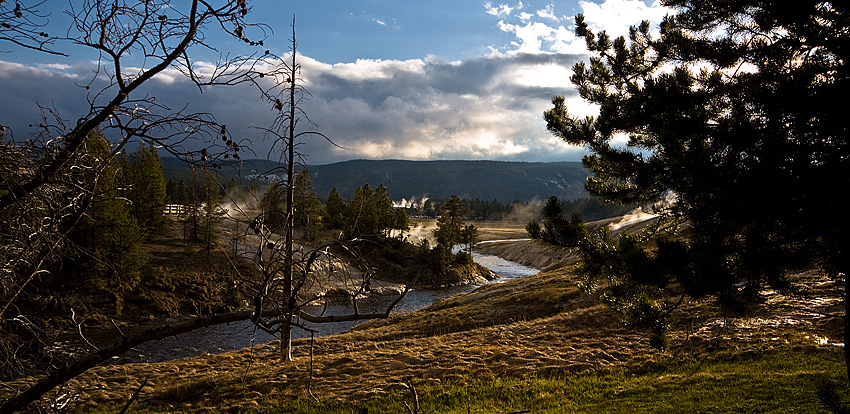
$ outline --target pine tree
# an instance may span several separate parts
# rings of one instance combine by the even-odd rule
[[[445,203],[442,208],[440,216],[437,222],[437,228],[434,232],[438,245],[441,245],[449,249],[456,244],[460,243],[462,239],[462,233],[465,223],[464,219],[469,212],[469,208],[466,206],[465,202],[456,195],[452,195]]]
[[[333,187],[327,199],[325,208],[328,227],[338,229],[342,229],[345,223],[346,212],[348,208],[347,203],[341,196],[336,187]]]
[[[662,218],[688,229],[674,237],[654,236],[650,250],[643,249],[649,235],[624,235],[617,240],[601,232],[594,243],[585,231],[554,213],[549,216],[574,229],[561,232],[575,237],[562,243],[582,247],[582,270],[590,285],[609,280],[606,298],[623,316],[660,334],[675,304],[661,299],[674,286],[690,298],[715,298],[728,310],[744,312],[767,285],[785,293],[794,290],[786,276],[791,271],[817,266],[837,278],[850,273],[850,229],[845,220],[824,226],[823,217],[842,218],[845,207],[837,189],[850,188],[850,151],[846,105],[835,105],[850,93],[850,6],[845,2],[798,1],[789,2],[666,0],[679,13],[665,18],[656,37],[646,22],[631,30],[628,38],[611,39],[605,32],[593,33],[580,15],[576,19],[576,33],[585,39],[592,56],[589,64],[575,64],[572,80],[582,98],[601,107],[597,117],[572,117],[564,97],[556,97],[544,116],[549,130],[569,143],[591,150],[582,162],[593,174],[586,185],[589,192],[607,202],[646,204],[665,201]],[[615,145],[615,137],[629,136],[627,147]],[[850,343],[850,330],[845,330],[845,342]]]
[[[155,148],[151,145],[142,144],[130,155],[129,172],[126,176],[129,180],[129,189],[128,197],[132,202],[131,206],[133,215],[148,238],[153,235],[162,233],[166,228],[167,224],[164,214],[166,195],[166,184],[162,171],[161,160]]]
[[[346,228],[349,238],[363,238],[375,241],[381,241],[390,236],[392,230],[406,230],[408,226],[407,216],[403,209],[396,209],[386,187],[382,184],[377,188],[373,190],[367,183],[356,189],[354,198],[348,204],[348,211],[345,217],[346,223]]]
[[[221,199],[218,184],[210,172],[205,172],[203,178],[203,192],[204,202],[202,208],[199,230],[200,230],[200,237],[208,256],[210,255],[212,249],[217,246],[219,238],[218,231],[218,225],[222,222],[222,218],[225,213],[219,204]]]
[[[173,199],[175,203],[183,205],[189,204],[189,198],[187,188],[187,184],[186,186],[185,181],[182,177],[179,182],[177,182],[173,196]]]
[[[396,228],[396,218],[392,200],[386,187],[381,183],[375,190],[370,200],[371,210],[375,216],[373,227],[369,232],[382,238],[387,238],[392,230]]]
[[[312,180],[309,171],[305,170],[299,171],[296,175],[293,199],[294,205],[294,218],[295,224],[306,230],[306,236],[307,240],[312,240],[316,238],[317,233],[322,227],[323,206],[313,190]]]
[[[80,256],[73,267],[73,272],[78,280],[90,288],[108,290],[114,293],[119,300],[122,292],[131,291],[139,281],[142,260],[140,252],[143,237],[142,232],[131,212],[127,201],[122,196],[120,160],[111,160],[98,175],[89,212],[70,235],[70,239],[77,245]],[[112,156],[109,142],[99,132],[94,132],[85,140],[85,154],[83,163],[98,164],[104,159]]]
[[[472,254],[471,253],[473,246],[477,243],[478,239],[478,230],[476,226],[472,225],[465,225],[460,234],[460,241],[466,248],[468,254]]]
[[[372,209],[374,205],[369,202],[375,192],[367,183],[356,189],[353,199],[348,204],[348,213],[346,217],[346,229],[348,234],[348,238],[367,238],[374,235],[369,231],[375,227],[375,215]]]
[[[268,227],[277,228],[285,225],[286,221],[286,196],[285,187],[275,179],[266,189],[261,198],[260,202],[263,213],[264,222]]]

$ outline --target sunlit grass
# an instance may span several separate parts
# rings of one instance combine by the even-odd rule
[[[805,413],[826,411],[817,396],[817,384],[825,380],[844,384],[843,359],[836,350],[803,351],[783,350],[764,355],[744,358],[716,358],[709,360],[672,360],[643,367],[549,378],[499,378],[459,381],[416,387],[421,410],[431,413],[501,413],[520,412],[543,413],[582,412],[593,413],[678,412],[781,413],[790,412]],[[383,397],[366,401],[336,401],[301,399],[282,403],[277,406],[259,410],[263,413],[349,413],[355,412],[390,413],[408,412],[406,406],[415,407],[410,390],[398,389]],[[847,397],[847,391],[842,391],[843,397]]]
[[[690,316],[671,330],[673,347],[665,353],[649,347],[643,333],[623,328],[614,315],[596,300],[578,290],[571,266],[563,266],[513,281],[488,286],[438,302],[418,312],[367,322],[346,334],[317,338],[313,347],[307,340],[296,341],[294,362],[281,364],[273,344],[250,350],[161,363],[101,367],[80,379],[91,391],[81,401],[98,413],[117,412],[145,377],[148,383],[129,412],[160,413],[239,412],[278,413],[406,413],[415,406],[407,381],[418,390],[420,413],[708,412],[827,412],[817,397],[817,384],[828,381],[839,385],[839,398],[848,398],[841,348],[825,345],[839,340],[831,320],[805,319],[806,323],[783,325],[754,325],[748,320],[716,320],[711,301],[690,303],[683,314]],[[772,320],[775,309],[764,307],[754,320]],[[316,398],[307,394],[309,383]]]

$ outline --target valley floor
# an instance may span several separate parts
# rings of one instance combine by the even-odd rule
[[[839,312],[843,302],[834,294],[840,287],[814,273],[797,275],[814,288],[808,297],[789,299],[767,294],[765,305],[748,318],[721,318],[710,303],[689,303],[671,334],[671,348],[662,352],[649,346],[646,333],[622,326],[610,311],[591,296],[579,290],[570,264],[550,266],[541,273],[504,283],[484,286],[470,293],[450,297],[420,311],[367,322],[345,334],[296,341],[294,362],[281,362],[278,345],[273,343],[239,351],[153,364],[105,365],[92,370],[71,384],[84,408],[98,412],[116,412],[144,382],[129,412],[382,412],[414,412],[418,400],[426,412],[659,412],[822,411],[815,384],[819,381],[843,381],[842,320],[824,315]],[[518,228],[510,232],[499,232],[499,238],[521,238]],[[685,406],[675,407],[674,395],[683,399]]]
[[[282,364],[275,344],[219,355],[205,356],[167,363],[101,367],[81,380],[81,385],[97,391],[87,393],[84,399],[100,406],[121,403],[143,380],[147,380],[135,408],[160,412],[202,412],[212,407],[224,411],[240,411],[294,401],[304,404],[312,400],[307,391],[325,401],[342,401],[354,408],[367,401],[394,396],[410,403],[408,384],[419,390],[432,390],[453,383],[465,384],[477,380],[552,378],[593,375],[603,372],[641,371],[670,361],[731,360],[750,361],[781,351],[797,355],[818,354],[829,360],[827,367],[806,365],[776,375],[832,378],[843,373],[839,342],[843,322],[820,315],[836,311],[841,302],[830,295],[835,287],[825,280],[818,284],[818,299],[800,298],[790,301],[769,295],[767,305],[749,318],[717,318],[710,304],[691,304],[672,333],[672,349],[663,352],[650,347],[645,333],[623,327],[606,308],[590,296],[578,290],[568,265],[506,283],[485,286],[471,293],[449,298],[421,311],[366,323],[343,335],[296,341],[295,361]],[[808,399],[814,398],[814,384],[809,380]],[[818,279],[817,274],[806,274],[799,277]],[[818,405],[816,400],[805,403]]]

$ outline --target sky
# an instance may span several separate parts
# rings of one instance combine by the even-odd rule
[[[334,142],[335,146],[322,139],[309,138],[298,148],[309,164],[324,164],[352,159],[469,160],[477,159],[539,162],[579,160],[584,150],[566,144],[547,132],[542,116],[554,95],[565,95],[571,114],[592,116],[596,109],[579,98],[569,79],[573,64],[589,59],[583,40],[574,35],[574,16],[582,12],[592,28],[614,35],[626,35],[629,26],[648,19],[654,28],[669,11],[656,1],[630,0],[531,1],[513,2],[454,0],[319,0],[269,1],[252,1],[250,19],[267,24],[270,32],[262,47],[282,56],[289,50],[292,18],[296,18],[296,32],[303,82],[310,95],[302,106],[317,130]],[[34,52],[0,41],[0,124],[12,130],[16,140],[32,132],[29,125],[41,121],[37,104],[50,106],[66,120],[75,120],[87,114],[86,92],[81,87],[92,77],[96,56],[67,45],[68,58]],[[257,158],[266,158],[270,144],[258,128],[268,127],[274,118],[270,109],[251,88],[208,88],[202,92],[178,73],[173,71],[148,83],[145,91],[172,108],[211,113],[237,138],[249,140]],[[221,51],[245,52],[236,39],[211,36],[209,42]],[[50,29],[66,24],[60,9],[50,10]],[[197,51],[198,62],[213,62],[219,57],[206,51]],[[67,5],[64,1],[47,2],[49,8]]]

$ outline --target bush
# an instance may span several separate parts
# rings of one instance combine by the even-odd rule
[[[474,263],[472,255],[464,251],[460,251],[455,255],[454,260],[454,265],[469,265]]]

